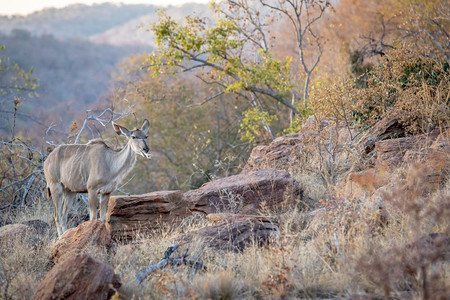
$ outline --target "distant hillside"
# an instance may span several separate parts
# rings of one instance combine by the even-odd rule
[[[12,31],[11,35],[0,34],[0,42],[7,47],[0,54],[0,58],[9,57],[11,61],[19,64],[23,68],[27,70],[34,66],[34,76],[40,79],[40,86],[37,91],[39,97],[25,100],[20,109],[20,113],[30,115],[48,125],[53,123],[65,126],[70,124],[75,116],[83,113],[95,103],[108,89],[111,78],[110,74],[115,68],[117,63],[137,48],[106,45],[97,45],[85,39],[59,40],[51,35],[33,36],[29,32],[17,29]],[[8,121],[12,115],[6,111],[12,111],[12,100],[3,105],[0,120],[0,134],[8,131]],[[31,125],[28,117],[19,115],[19,129],[26,124]],[[32,130],[39,130],[39,132],[27,132],[33,137],[43,133],[43,128],[32,127]]]
[[[101,33],[91,36],[89,40],[98,43],[117,45],[138,45],[140,44],[149,45],[154,48],[155,46],[154,34],[145,30],[149,28],[150,24],[157,22],[158,18],[156,13],[150,13],[152,14],[143,15],[133,19],[123,24],[115,26]],[[198,16],[205,16],[212,13],[211,12],[206,5],[190,3],[179,7],[172,6],[165,9],[168,15],[174,18],[175,20],[180,21],[188,14],[194,14]]]
[[[4,33],[9,33],[14,29],[23,29],[29,31],[34,35],[51,34],[58,38],[72,38],[87,37],[101,33],[113,27],[118,26],[138,17],[149,14],[154,13],[155,6],[147,5],[119,5],[108,3],[103,3],[90,6],[81,4],[71,5],[61,9],[51,8],[46,9],[24,16],[15,16],[11,17],[5,16],[0,16],[0,31]]]
[[[111,84],[111,73],[116,70],[117,64],[127,56],[135,53],[152,51],[154,44],[154,37],[151,33],[139,28],[157,21],[156,11],[159,7],[148,5],[118,5],[105,3],[90,6],[78,4],[59,9],[47,9],[24,16],[16,16],[12,17],[0,16],[0,46],[5,45],[6,49],[0,52],[0,59],[7,57],[13,62],[27,70],[34,66],[34,76],[40,79],[39,97],[23,101],[19,111],[17,128],[19,131],[29,127],[26,134],[35,140],[42,139],[45,127],[53,123],[65,131],[74,119],[100,103]],[[207,5],[187,4],[181,7],[166,7],[168,14],[179,20],[191,13],[202,16],[208,12]],[[12,99],[4,100],[4,104],[0,113],[0,137],[10,130],[12,122]],[[30,116],[40,122],[40,126],[29,126],[39,124],[31,121]]]

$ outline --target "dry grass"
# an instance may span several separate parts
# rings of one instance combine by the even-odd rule
[[[320,153],[304,147],[305,161],[299,161],[299,166],[291,165],[289,170],[314,197],[312,206],[301,204],[278,211],[263,210],[261,214],[277,217],[281,234],[280,238],[270,245],[259,247],[253,244],[240,253],[212,249],[200,237],[188,245],[183,245],[174,256],[182,256],[189,246],[189,258],[204,264],[208,270],[197,270],[185,265],[167,267],[150,274],[140,286],[131,283],[139,272],[162,259],[165,251],[180,234],[198,229],[211,224],[203,215],[195,215],[185,219],[179,226],[165,226],[152,233],[138,235],[131,243],[115,245],[108,255],[94,256],[111,265],[121,278],[123,285],[119,292],[121,299],[253,299],[304,298],[308,299],[341,297],[348,298],[389,298],[428,299],[444,298],[450,294],[450,269],[448,240],[422,241],[431,236],[450,236],[450,190],[448,156],[434,164],[423,158],[393,170],[374,168],[364,173],[351,173],[359,168],[351,150],[342,148],[337,135],[331,140],[329,132],[323,132],[329,144],[318,144],[324,152]],[[50,235],[37,238],[29,234],[9,248],[5,242],[0,245],[0,297],[7,299],[29,299],[45,274],[51,267],[48,257],[56,237]],[[39,218],[51,223],[53,211],[49,202],[42,201],[32,210],[26,210],[9,217],[16,222]],[[299,172],[306,163],[311,166],[313,161],[323,165],[318,172]],[[361,193],[349,193],[345,184],[349,181],[360,189]],[[79,213],[84,214],[84,208],[80,205]],[[441,180],[436,181],[436,173]],[[317,206],[322,209],[313,211]]]

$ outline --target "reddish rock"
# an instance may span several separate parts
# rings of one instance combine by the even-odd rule
[[[426,151],[433,143],[439,135],[439,131],[435,129],[432,133],[415,136],[392,139],[380,141],[375,144],[375,149],[377,157],[376,165],[380,166],[384,166],[389,167],[398,166],[403,163],[404,157],[407,151]]]
[[[201,239],[207,246],[218,249],[225,250],[241,251],[246,247],[253,244],[262,245],[272,242],[279,236],[279,229],[276,223],[270,218],[259,217],[255,218],[247,216],[248,217],[238,217],[218,223],[214,225],[205,227],[195,231],[190,232],[177,239],[177,242],[188,243]]]
[[[243,169],[242,173],[246,173],[252,171],[270,168],[279,169],[285,169],[289,162],[292,153],[299,152],[303,146],[304,133],[300,132],[301,133],[294,133],[275,138],[270,145],[266,146],[261,145],[257,146],[253,149],[247,162]]]
[[[69,257],[61,263],[57,264],[49,271],[41,282],[33,299],[39,300],[48,299],[78,299],[82,300],[87,299],[99,300],[104,299],[109,299],[121,286],[120,280],[111,267],[94,259],[90,256],[86,254],[82,254]]]
[[[338,196],[349,199],[364,199],[371,195],[375,190],[388,183],[388,174],[382,169],[369,168],[358,172],[353,172],[348,175],[340,184],[341,188],[338,192]]]
[[[405,136],[405,131],[403,127],[396,118],[384,118],[378,122],[365,133],[358,143],[357,147],[365,158],[369,159],[373,159],[376,155],[375,148],[375,144],[380,141],[391,139],[399,138]]]
[[[138,232],[143,233],[150,232],[161,227],[165,223],[173,224],[178,220],[190,215],[191,213],[189,207],[193,204],[183,200],[183,194],[179,191],[159,191],[141,195],[123,196],[115,196],[111,197],[106,218],[108,228],[110,229],[113,239],[118,239],[127,240],[133,238]]]
[[[100,253],[104,253],[110,245],[111,241],[111,234],[102,221],[98,220],[90,220],[74,228],[67,230],[55,244],[52,249],[51,258],[54,262],[60,263],[78,254],[83,253],[93,252],[97,254]]]
[[[228,177],[216,180],[205,184],[197,190],[188,191],[184,195],[185,199],[191,203],[191,210],[202,212],[207,214],[221,212],[236,212],[249,214],[257,212],[261,208],[277,208],[288,204],[292,204],[298,196],[298,191],[297,184],[288,172],[271,169],[266,169]]]

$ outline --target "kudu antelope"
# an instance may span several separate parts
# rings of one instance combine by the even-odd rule
[[[127,144],[120,150],[114,150],[110,148],[101,140],[93,140],[84,145],[61,145],[54,149],[49,155],[44,163],[44,172],[47,184],[47,195],[52,198],[55,209],[54,217],[59,237],[67,228],[67,216],[76,197],[77,193],[88,193],[90,219],[97,219],[98,202],[100,202],[100,219],[104,222],[110,195],[117,187],[134,166],[136,161],[136,153],[148,159],[152,158],[146,142],[149,125],[148,120],[145,120],[141,129],[129,130],[113,122],[113,127],[117,134],[127,137]]]

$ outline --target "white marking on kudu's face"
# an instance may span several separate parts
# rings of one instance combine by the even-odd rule
[[[151,159],[150,150],[146,142],[147,138],[147,133],[149,129],[149,124],[148,120],[145,120],[141,128],[142,129],[129,130],[124,127],[112,122],[114,129],[118,135],[123,135],[128,139],[128,143],[133,151],[137,154],[147,159]]]

